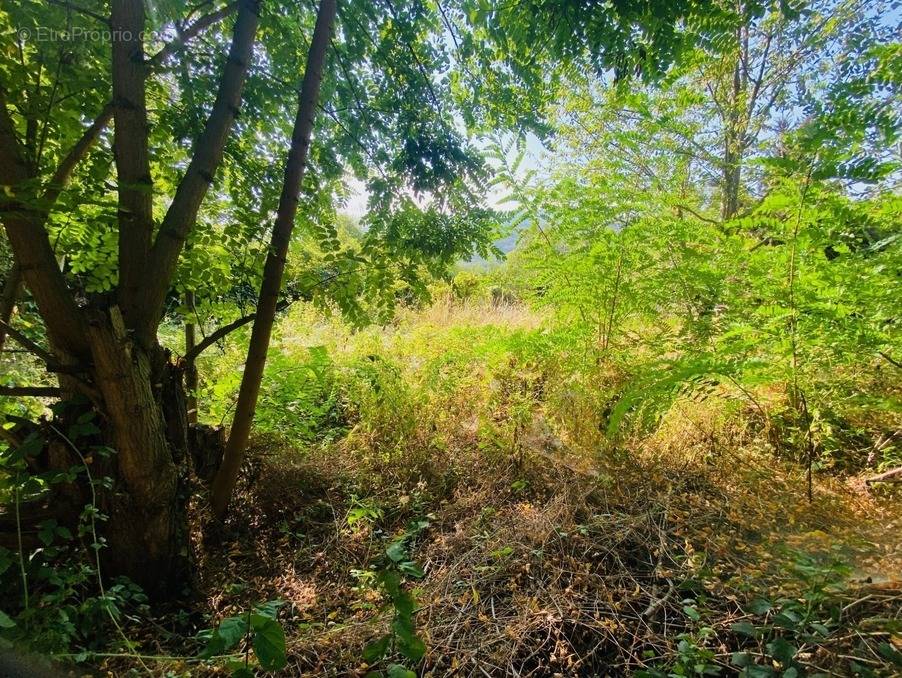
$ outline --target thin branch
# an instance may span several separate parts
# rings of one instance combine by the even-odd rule
[[[110,26],[110,22],[109,18],[94,11],[68,1],[69,0],[49,0],[50,4],[56,5],[84,15],[94,19],[106,26]]]
[[[58,362],[50,352],[31,340],[22,333],[4,321],[0,320],[0,327],[11,337],[24,348],[38,357],[48,365],[57,365]]]
[[[0,83],[0,183],[8,186],[10,199],[2,207],[3,221],[15,258],[38,305],[54,345],[76,355],[88,353],[88,349],[81,317],[73,297],[59,268],[45,227],[43,215],[29,204],[33,201],[18,195],[19,189],[29,186],[34,179],[28,171],[28,165],[16,131],[16,127],[7,107],[4,87]]]
[[[189,364],[195,361],[198,356],[205,350],[232,332],[253,321],[256,317],[256,312],[253,312],[219,328],[199,342],[183,356],[184,360]]]
[[[256,311],[234,320],[230,323],[219,328],[205,338],[183,356],[183,359],[189,363],[193,362],[201,353],[215,343],[234,331],[256,319]],[[360,270],[363,266],[358,267],[328,275],[310,286],[279,302],[276,308],[277,312],[281,312],[297,301],[303,299],[317,288],[327,284],[345,275],[352,274]],[[388,266],[377,266],[373,270],[384,270]]]
[[[148,258],[146,269],[154,272],[154,281],[144,280],[134,297],[128,300],[132,305],[129,323],[140,343],[151,341],[162,314],[162,308],[184,244],[195,223],[199,209],[222,159],[225,145],[240,106],[243,87],[253,54],[260,9],[258,0],[241,0],[227,59],[222,69],[216,99],[204,129],[194,146],[193,155],[161,224]]]
[[[189,364],[195,361],[198,356],[205,350],[229,334],[246,325],[255,320],[257,316],[257,312],[252,312],[233,321],[219,328],[199,342],[183,356],[184,360]],[[281,301],[277,306],[277,311],[280,312],[286,309],[296,301],[302,298],[300,294]]]
[[[434,89],[433,84],[423,64],[415,50],[410,40],[402,38],[407,48],[414,60],[425,83],[438,112],[442,112],[442,107]],[[394,21],[400,23],[394,6],[391,0],[385,0]]]
[[[865,482],[869,485],[879,482],[902,482],[902,467],[898,467],[875,476],[867,478]]]
[[[62,391],[57,387],[29,386],[0,386],[0,397],[19,397],[23,396],[46,397],[59,397]]]
[[[184,46],[191,39],[209,27],[217,23],[234,12],[237,8],[239,3],[235,0],[220,9],[203,16],[185,28],[178,31],[178,38],[164,46],[161,50],[146,61],[147,65],[154,69]]]
[[[436,5],[443,22],[451,37],[456,49],[460,52],[460,46],[451,22],[442,6],[441,2],[437,0]]]
[[[722,225],[720,221],[702,215],[696,211],[692,208],[684,204],[680,203],[675,203],[674,206],[680,209],[682,209],[688,212],[700,220],[718,226]]]
[[[898,369],[902,370],[902,363],[896,360],[886,353],[882,351],[878,351],[878,354],[887,361]]]
[[[107,126],[112,118],[114,109],[112,102],[108,102],[97,117],[85,131],[62,160],[48,183],[41,199],[45,210],[49,212],[55,203],[62,190],[67,184],[76,166],[85,156],[101,133]]]

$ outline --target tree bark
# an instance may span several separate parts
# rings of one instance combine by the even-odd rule
[[[741,69],[741,54],[734,68],[731,94],[727,103],[728,111],[724,123],[724,152],[722,174],[722,194],[721,217],[724,222],[730,220],[738,211],[739,192],[742,154],[740,147],[741,142],[740,98],[742,90],[740,73]],[[740,50],[742,49],[740,38]]]
[[[247,444],[258,398],[280,292],[286,257],[297,211],[298,199],[311,137],[325,59],[336,13],[336,0],[321,0],[306,65],[285,173],[284,181],[271,241],[265,264],[258,304],[236,408],[222,463],[212,485],[211,502],[214,513],[219,519],[226,513],[237,478]]]
[[[898,467],[880,474],[867,478],[865,482],[869,485],[880,482],[888,483],[897,482],[902,482],[902,467]]]
[[[187,525],[188,421],[183,366],[174,362],[155,340],[162,302],[146,311],[140,303],[144,289],[153,285],[166,295],[181,247],[175,249],[170,268],[154,272],[153,280],[143,279],[148,266],[153,225],[144,82],[151,66],[145,63],[140,35],[144,24],[143,0],[113,0],[111,25],[114,30],[113,61],[113,99],[62,162],[39,198],[36,189],[38,179],[31,170],[0,84],[0,187],[0,211],[15,257],[45,323],[53,353],[46,361],[61,367],[60,385],[63,399],[77,391],[89,391],[100,432],[93,441],[67,441],[60,432],[69,430],[64,415],[51,446],[62,468],[69,468],[95,444],[113,451],[108,460],[97,454],[89,465],[95,477],[108,476],[115,482],[112,491],[99,490],[98,507],[109,519],[98,525],[109,546],[101,550],[103,576],[125,574],[157,598],[178,592],[187,577],[190,552]],[[46,228],[48,213],[78,163],[112,117],[116,124],[114,151],[119,181],[120,267],[119,299],[129,307],[125,317],[113,300],[95,299],[88,308],[79,307],[60,270]],[[258,0],[242,0],[217,100],[170,211],[188,233],[221,155],[238,105],[258,23]],[[85,499],[86,482],[70,488],[81,498],[68,513],[76,516]],[[83,414],[92,407],[83,403],[74,407]],[[215,12],[205,26],[225,15]],[[84,453],[75,446],[85,444]]]
[[[143,38],[145,15],[143,0],[113,0],[111,5],[112,65],[112,78],[115,133],[113,147],[118,180],[118,216],[119,228],[118,251],[119,275],[119,301],[127,318],[136,313],[132,304],[145,280],[145,267],[153,231],[153,185],[150,168],[149,129],[146,100],[146,84],[147,68],[145,64]]]
[[[22,286],[22,280],[21,271],[18,265],[14,263],[7,275],[0,297],[0,324],[0,343],[0,352],[2,352],[7,334],[3,324],[9,323],[15,310],[17,300],[21,292]]]
[[[64,188],[68,183],[78,163],[84,158],[112,117],[113,109],[111,105],[107,105],[96,118],[62,160],[45,188],[37,209],[41,216],[42,227]],[[10,321],[18,299],[23,289],[21,267],[14,263],[0,294],[0,321],[6,323]],[[0,351],[2,351],[7,333],[0,327]]]
[[[56,260],[44,223],[47,216],[35,205],[30,186],[34,179],[29,173],[26,155],[19,141],[6,102],[5,91],[0,85],[0,184],[7,187],[7,198],[0,206],[0,210],[15,259],[38,306],[52,342],[61,351],[61,362],[76,357],[83,357],[88,353],[84,324]]]
[[[186,376],[187,405],[188,424],[196,424],[198,420],[198,402],[196,393],[198,385],[198,374],[195,360],[186,360],[185,372]],[[185,324],[185,350],[186,356],[191,354],[196,344],[196,326],[192,319],[188,318]],[[189,313],[193,313],[195,306],[195,292],[185,292],[185,302]]]
[[[142,586],[149,594],[160,597],[172,594],[188,577],[188,538],[185,489],[186,475],[187,421],[181,373],[159,346],[149,350],[131,341],[117,306],[107,311],[93,311],[89,321],[89,334],[94,364],[93,377],[104,403],[102,430],[106,444],[114,451],[109,471],[115,482],[113,490],[103,496],[102,509],[109,517],[102,529],[110,547],[102,552],[106,574],[124,574]]]

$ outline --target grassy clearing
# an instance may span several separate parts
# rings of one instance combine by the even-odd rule
[[[650,428],[629,430],[613,442],[603,434],[608,394],[616,388],[617,372],[609,367],[577,370],[584,356],[561,349],[569,343],[523,306],[445,300],[420,313],[406,312],[390,327],[353,332],[300,306],[285,319],[272,353],[256,439],[226,534],[202,535],[203,498],[197,497],[200,597],[185,613],[165,617],[166,632],[140,624],[126,631],[154,654],[196,656],[196,631],[266,600],[281,598],[290,659],[286,675],[361,675],[393,659],[366,661],[367,645],[390,631],[396,612],[378,581],[387,548],[402,537],[415,570],[402,579],[417,603],[413,621],[426,649],[421,675],[714,675],[744,670],[747,675],[894,675],[898,670],[902,597],[897,575],[902,569],[902,517],[897,500],[838,476],[819,474],[809,504],[804,470],[774,452],[776,420],[767,416],[768,390],[745,399],[720,391],[700,400],[680,396]],[[207,417],[216,422],[226,409],[239,355],[228,350],[208,363]],[[160,662],[176,675],[216,673],[220,664]],[[105,665],[114,671],[133,662],[110,658]]]

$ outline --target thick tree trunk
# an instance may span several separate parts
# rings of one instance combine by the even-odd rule
[[[148,351],[128,339],[117,307],[107,312],[94,312],[89,321],[89,337],[94,363],[94,382],[103,399],[102,434],[105,442],[114,452],[105,469],[114,480],[113,490],[103,495],[100,509],[110,516],[101,529],[109,545],[102,553],[105,575],[125,575],[142,586],[151,595],[163,597],[176,593],[187,582],[190,551],[187,524],[187,444],[188,424],[182,370],[170,361],[168,353],[156,345]]]
[[[272,240],[265,264],[258,304],[235,413],[221,466],[215,477],[211,491],[211,502],[215,516],[221,517],[225,514],[236,482],[248,440],[257,402],[278,301],[289,243],[293,229],[301,183],[313,127],[325,59],[336,13],[336,0],[321,0],[307,60],[285,172],[284,182],[272,235]]]

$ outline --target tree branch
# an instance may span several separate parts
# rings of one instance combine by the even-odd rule
[[[0,322],[5,324],[10,321],[22,284],[21,270],[17,264],[13,262],[13,265],[9,271],[0,296]],[[0,351],[2,351],[5,343],[6,335],[6,330],[4,326],[0,326]]]
[[[16,135],[15,128],[6,103],[5,89],[0,85],[0,185],[6,186],[10,198],[0,207],[5,228],[17,262],[39,308],[54,346],[66,352],[79,356],[85,355],[88,351],[83,320],[58,265],[44,225],[45,215],[33,206],[26,196],[35,178],[30,175],[25,155]]]
[[[25,386],[0,386],[0,397],[5,396],[11,397],[22,396],[47,397],[57,397],[61,395],[61,390],[57,387]]]
[[[0,329],[4,330],[5,332],[24,348],[45,362],[48,366],[58,364],[56,358],[48,351],[28,338],[5,321],[0,320]]]
[[[219,22],[232,13],[238,8],[239,2],[235,0],[225,6],[198,19],[183,29],[178,31],[177,39],[167,44],[157,53],[148,59],[146,63],[152,68],[156,68],[185,45],[191,39],[209,27]]]
[[[84,15],[94,19],[106,26],[110,26],[110,22],[108,18],[87,8],[75,4],[66,0],[49,0],[50,4],[56,5]]]
[[[216,100],[203,132],[196,142],[193,156],[164,218],[149,255],[147,271],[153,271],[153,280],[142,280],[141,293],[129,314],[134,316],[129,322],[139,342],[146,343],[154,335],[161,316],[162,307],[173,276],[183,245],[195,223],[200,206],[212,182],[214,174],[221,162],[226,141],[239,108],[243,86],[251,58],[259,17],[259,0],[240,0],[238,13],[228,59],[223,69]]]
[[[233,321],[219,328],[199,342],[191,349],[187,351],[183,357],[185,361],[189,363],[194,362],[199,355],[208,348],[217,342],[238,329],[254,321],[257,316],[257,312],[252,312]],[[284,300],[278,304],[277,311],[282,311],[286,309],[293,303],[302,297],[298,296]]]
[[[45,211],[49,212],[55,204],[60,194],[70,180],[76,166],[86,155],[102,132],[106,128],[113,116],[114,108],[112,102],[108,102],[94,121],[88,127],[62,160],[46,186],[41,199]]]
[[[882,357],[888,362],[897,368],[902,370],[902,364],[886,353],[882,351],[878,351],[878,354]]]
[[[337,9],[337,0],[321,0],[307,58],[276,217],[264,268],[257,308],[258,317],[254,323],[232,424],[220,467],[211,486],[210,499],[214,515],[221,520],[227,510],[244,456],[257,403],[281,287],[287,253],[297,211],[300,191],[310,144],[326,57]]]
[[[723,224],[719,221],[702,215],[692,208],[684,204],[680,203],[675,203],[674,206],[680,209],[682,209],[688,212],[700,220],[715,225],[720,226]]]
[[[152,200],[153,191],[149,151],[149,129],[146,100],[146,79],[148,71],[144,63],[143,33],[145,24],[144,0],[113,0],[111,5],[112,49],[112,81],[115,129],[113,148],[118,182],[118,216],[119,228],[118,251],[119,275],[119,302],[127,319],[134,312],[141,286],[145,283],[145,266],[153,232]]]
[[[864,481],[869,485],[879,482],[902,482],[902,467],[898,467],[868,478]]]

